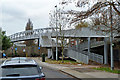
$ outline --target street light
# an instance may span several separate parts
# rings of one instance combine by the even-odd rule
[[[58,51],[57,44],[58,46],[57,41],[58,43],[57,34],[57,5],[55,6],[56,10],[56,60],[58,60]]]
[[[112,7],[110,3],[110,12],[111,22],[111,26],[110,30],[111,28],[110,33],[110,47],[111,59],[111,70],[114,70],[114,63],[113,60],[114,62],[113,53],[113,44],[112,46],[113,42],[113,38],[112,25],[113,25],[112,20]],[[112,3],[114,1],[111,0],[110,2]]]

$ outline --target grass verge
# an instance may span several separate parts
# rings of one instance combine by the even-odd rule
[[[116,70],[118,69],[111,70],[111,68],[107,67],[100,67],[98,68],[94,68],[92,69],[99,70],[109,72],[113,73],[120,74],[120,70]]]
[[[72,60],[64,60],[64,62],[61,61],[63,60],[57,60],[59,61],[48,59],[45,61],[50,64],[73,64],[71,65],[83,64]]]

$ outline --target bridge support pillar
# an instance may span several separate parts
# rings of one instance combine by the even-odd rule
[[[76,39],[76,50],[78,50],[79,40],[80,39]]]
[[[69,38],[69,43],[70,47],[72,47],[71,38]]]
[[[107,38],[105,36],[104,41],[104,64],[108,64],[108,59],[107,46]]]
[[[88,37],[88,53],[90,53],[90,37]]]
[[[42,46],[39,44],[41,43],[41,39],[39,37],[38,42],[38,46]]]
[[[53,60],[53,54],[52,49],[48,49],[48,58],[52,58]]]

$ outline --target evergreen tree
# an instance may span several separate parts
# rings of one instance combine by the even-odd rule
[[[9,38],[6,36],[6,32],[4,31],[2,31],[2,50],[6,50],[11,47],[11,43]]]

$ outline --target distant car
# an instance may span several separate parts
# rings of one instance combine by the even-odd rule
[[[2,65],[0,66],[1,68],[0,67],[1,71],[0,69],[1,72],[0,73],[1,77],[0,75],[0,80],[45,80],[45,76],[43,72],[41,71],[41,67],[39,67],[39,66],[34,60],[30,59],[20,60],[21,59],[15,60],[10,60],[12,59],[4,61]]]

